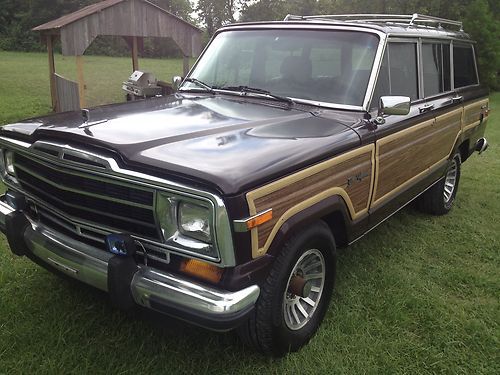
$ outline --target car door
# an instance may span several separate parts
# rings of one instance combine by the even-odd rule
[[[384,123],[376,127],[376,177],[370,210],[373,220],[377,221],[393,212],[409,201],[440,176],[446,165],[446,160],[455,140],[452,133],[460,134],[461,107],[457,105],[456,112],[450,112],[453,94],[450,90],[446,91],[443,76],[438,85],[428,86],[428,93],[437,92],[425,97],[425,84],[423,75],[418,73],[423,70],[421,40],[392,40],[387,46],[376,89],[373,98],[385,95],[396,95],[409,96],[412,100],[409,114],[405,116],[387,116]],[[430,52],[435,54],[426,71],[433,73],[435,78],[443,75],[443,65],[442,46],[436,47],[437,52],[430,48]],[[448,55],[448,73],[449,71],[449,53]],[[383,75],[388,74],[388,81]],[[429,68],[435,66],[434,71]]]
[[[461,126],[463,113],[462,98],[456,95],[452,89],[451,64],[450,60],[451,50],[451,46],[450,42],[427,40],[423,40],[421,44],[421,86],[425,102],[422,110],[430,112],[435,119],[432,134],[433,139],[439,143],[437,148],[432,150],[436,152],[436,158],[433,163],[441,162],[449,157],[456,143],[461,132]]]

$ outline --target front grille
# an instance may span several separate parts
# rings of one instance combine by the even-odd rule
[[[110,179],[97,176],[90,173],[77,171],[59,165],[55,163],[27,157],[21,154],[15,154],[15,165],[17,178],[23,190],[37,201],[65,216],[77,223],[82,223],[116,232],[125,232],[156,241],[160,240],[154,214],[154,203],[155,195],[154,190],[126,184]]]

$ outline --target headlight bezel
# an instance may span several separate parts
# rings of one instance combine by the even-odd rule
[[[221,253],[218,244],[216,225],[216,209],[214,204],[211,200],[200,197],[195,197],[158,191],[157,196],[156,212],[158,224],[164,241],[164,245],[173,249],[194,257],[204,259],[213,262],[221,262]],[[210,238],[209,243],[186,233],[180,227],[180,207],[183,203],[202,207],[208,210],[208,218]]]
[[[17,184],[17,177],[15,167],[15,153],[13,150],[6,148],[0,148],[0,177],[3,182],[8,182],[12,183]],[[7,159],[10,154],[10,162],[11,163],[7,164]]]
[[[14,176],[16,175],[15,166],[15,159],[14,152],[11,150],[5,150],[3,154],[4,156],[4,161],[5,173],[9,175],[10,176]]]

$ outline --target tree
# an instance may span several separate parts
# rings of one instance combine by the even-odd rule
[[[500,68],[500,20],[494,18],[487,0],[474,0],[465,8],[466,15],[464,18],[464,28],[477,42],[477,51],[478,63],[481,81],[485,84],[489,85],[492,89],[500,89],[500,82],[499,78]]]
[[[235,13],[241,9],[246,1],[244,0],[199,0],[195,10],[199,18],[204,25],[209,36],[213,35],[217,29],[228,23],[235,22]]]
[[[189,0],[148,0],[151,2],[166,10],[175,15],[189,22],[193,22],[191,15],[192,11],[193,13],[193,8]]]

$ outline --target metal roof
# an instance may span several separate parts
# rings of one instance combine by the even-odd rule
[[[93,4],[89,5],[72,13],[63,16],[59,18],[38,26],[32,29],[34,31],[44,31],[60,29],[72,23],[89,16],[128,0],[104,0]],[[202,31],[197,27],[179,17],[156,5],[146,0],[140,0],[143,2],[151,6],[155,7],[158,11],[163,12],[175,18],[200,32]]]
[[[201,51],[202,44],[201,37],[202,32],[199,28],[146,0],[104,0],[86,7],[34,28],[33,30],[43,34],[60,36],[63,55],[83,55],[85,51],[99,35],[143,38],[148,37],[171,38],[179,47],[185,56],[197,56]]]

